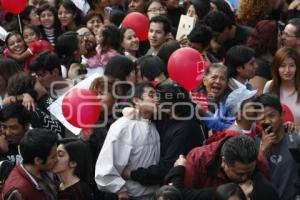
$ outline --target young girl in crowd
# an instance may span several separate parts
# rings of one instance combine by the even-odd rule
[[[129,28],[122,27],[120,30],[121,36],[121,46],[123,50],[124,55],[131,59],[132,61],[136,61],[139,54],[139,40],[133,30]]]
[[[294,116],[294,121],[297,126],[300,126],[300,114],[299,110],[300,104],[300,59],[299,55],[295,49],[287,47],[285,47],[278,50],[275,55],[273,59],[272,68],[272,80],[268,81],[265,86],[263,92],[265,93],[269,92],[277,94],[280,98],[280,101],[289,107],[292,112]]]
[[[38,27],[31,25],[26,25],[23,30],[23,37],[26,44],[30,49],[34,51],[33,53],[36,54],[38,54],[44,51],[53,51],[54,49],[52,45],[47,41],[46,40],[42,40],[42,37]]]
[[[80,25],[82,20],[82,14],[81,12],[71,0],[63,0],[59,3],[58,8],[58,18],[61,24],[63,32],[64,31],[75,31],[78,25]]]
[[[6,38],[5,42],[7,47],[4,51],[4,55],[5,55],[12,58],[18,62],[19,64],[23,66],[25,71],[29,70],[28,69],[28,65],[35,57],[35,56],[44,51],[53,51],[54,49],[49,42],[48,42],[44,40],[40,40],[41,35],[40,34],[38,28],[33,26],[28,25],[24,27],[23,32],[24,40],[20,33],[14,32],[10,33]]]
[[[93,11],[89,12],[85,17],[85,21],[87,29],[88,28],[95,34],[96,34],[98,29],[100,29],[100,28],[103,24],[104,23],[103,18],[101,15],[102,14],[97,13]]]
[[[37,11],[35,7],[31,5],[27,5],[22,13],[20,13],[20,16],[22,24],[25,25],[31,24],[32,25],[40,25],[40,21],[38,16]]]
[[[162,1],[158,0],[152,0],[147,3],[145,8],[147,12],[147,15],[149,19],[149,21],[152,17],[161,15],[165,15],[167,14],[167,10],[166,6]]]
[[[96,36],[97,41],[98,45],[96,50],[99,56],[98,59],[101,66],[104,67],[112,57],[113,57],[120,54],[119,52],[120,46],[120,32],[116,26],[112,25],[103,25],[99,30]]]
[[[38,8],[37,13],[39,15],[39,19],[41,24],[39,27],[43,39],[47,40],[54,46],[55,43],[57,38],[61,33],[60,23],[57,17],[57,12],[55,8],[50,5],[46,3],[40,7]]]
[[[79,140],[70,138],[61,140],[57,148],[57,156],[58,160],[53,170],[53,172],[57,174],[61,178],[61,182],[59,186],[58,200],[93,200],[93,194],[90,188],[87,183],[89,182],[90,174],[91,173],[89,151],[88,146],[83,142]]]

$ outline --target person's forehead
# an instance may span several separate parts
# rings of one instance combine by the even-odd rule
[[[253,170],[253,169],[256,165],[256,161],[250,162],[252,163],[247,163],[247,164],[237,161],[235,162],[233,167],[234,171],[238,172],[245,171]]]
[[[265,106],[264,109],[263,115],[264,113],[264,115],[275,114],[279,114],[279,111],[277,110],[273,107],[269,106]]]
[[[87,32],[91,32],[87,27],[83,27],[81,28],[76,31],[79,35],[82,34],[86,33]]]
[[[11,126],[12,125],[21,125],[18,120],[19,119],[13,117],[6,120],[7,121],[2,122],[2,125],[10,126],[9,125]]]
[[[163,23],[161,22],[151,22],[150,24],[150,28],[153,29],[158,29],[156,30],[160,29],[158,30],[163,30]]]

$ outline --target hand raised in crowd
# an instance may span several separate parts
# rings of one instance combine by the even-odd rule
[[[127,192],[125,191],[121,192],[119,192],[118,195],[118,200],[129,200],[129,197]]]
[[[179,42],[181,46],[182,47],[188,47],[188,40],[186,35],[184,33],[179,39],[178,43]]]
[[[125,167],[122,173],[122,175],[121,175],[124,180],[126,180],[130,179],[131,175],[131,170],[127,167]]]
[[[290,121],[284,123],[285,132],[288,133],[297,133],[297,131],[296,124],[293,122],[288,122]]]
[[[291,2],[288,7],[288,10],[300,10],[300,0],[295,0]]]
[[[261,152],[266,158],[267,156],[271,146],[273,145],[277,138],[276,134],[273,132],[272,131],[272,127],[270,126],[268,127],[264,130],[262,132],[262,136],[261,140],[260,149]]]
[[[184,156],[183,155],[179,155],[179,158],[175,161],[174,166],[174,167],[179,166],[185,166],[186,164],[186,160]]]

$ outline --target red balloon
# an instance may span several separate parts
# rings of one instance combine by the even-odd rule
[[[172,53],[169,59],[168,64],[168,72],[171,79],[177,82],[181,85],[187,90],[191,90],[196,88],[199,86],[203,79],[207,65],[207,64],[200,53],[196,50],[192,48],[186,47],[185,48],[181,48]]]
[[[80,128],[87,129],[94,125],[99,118],[100,116],[101,108],[99,100],[96,95],[96,94],[87,89],[73,89],[65,95],[62,104],[62,111],[64,116],[69,123],[76,127]]]
[[[1,2],[3,10],[14,14],[20,14],[25,8],[28,2],[28,0],[1,0]]]
[[[148,39],[149,20],[148,19],[146,16],[138,12],[131,12],[123,19],[122,23],[122,27],[125,27],[133,29],[140,41],[143,41]]]

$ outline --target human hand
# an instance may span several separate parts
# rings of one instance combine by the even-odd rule
[[[129,200],[129,197],[127,191],[122,191],[124,192],[119,192],[118,195],[118,200]]]
[[[260,147],[260,151],[262,152],[264,156],[267,156],[268,152],[269,152],[270,148],[274,142],[275,142],[277,137],[275,133],[273,132],[272,131],[272,127],[270,126],[268,127],[264,130],[262,131],[262,135]]]
[[[175,161],[174,166],[174,167],[179,166],[185,166],[186,164],[186,160],[184,156],[183,155],[179,155],[179,158]]]
[[[124,180],[126,180],[130,179],[131,175],[131,170],[127,167],[125,167],[122,173],[122,175],[121,175]]]
[[[29,110],[33,109],[31,110],[35,111],[36,105],[35,107],[35,102],[31,95],[27,93],[24,93],[23,96],[22,101],[22,105]]]

